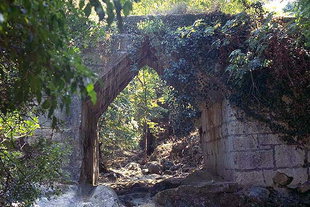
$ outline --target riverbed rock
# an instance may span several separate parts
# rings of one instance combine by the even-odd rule
[[[157,193],[164,190],[178,187],[179,186],[180,186],[183,180],[183,178],[169,178],[167,179],[155,184],[150,190],[152,196],[153,196]]]
[[[176,188],[165,190],[160,192],[155,195],[155,201],[157,206],[168,207],[190,206],[193,207],[203,207],[207,206],[218,207],[235,207],[240,206],[240,201],[241,195],[236,194],[239,188],[237,184],[229,182],[218,182],[214,183],[206,183],[199,185],[182,185]]]
[[[249,198],[260,202],[265,202],[269,199],[270,193],[270,192],[267,188],[259,186],[251,186],[243,191],[243,194]]]
[[[304,182],[303,184],[301,184],[297,187],[297,191],[300,193],[306,193],[310,192],[310,181],[308,181]]]
[[[152,163],[149,163],[147,167],[148,167],[148,172],[151,174],[161,174],[162,169],[160,165],[161,164],[159,164],[155,162],[150,162]]]
[[[161,163],[163,171],[170,170],[174,165],[174,163],[173,162],[166,159],[163,159],[162,161],[161,159]]]
[[[182,182],[183,185],[192,185],[199,184],[207,182],[212,182],[210,183],[217,181],[223,181],[223,179],[219,177],[214,175],[207,170],[203,169],[201,169],[193,172],[186,177],[184,179]]]
[[[287,186],[288,185],[293,181],[293,177],[291,177],[285,174],[286,173],[277,172],[275,176],[273,178],[273,182],[276,186],[283,187]]]

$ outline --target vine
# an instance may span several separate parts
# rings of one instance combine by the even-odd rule
[[[217,93],[228,99],[231,103],[245,111],[247,115],[267,123],[274,132],[284,134],[283,138],[290,144],[306,144],[310,131],[310,73],[309,48],[306,48],[302,38],[303,34],[296,27],[293,31],[290,23],[285,19],[275,18],[270,14],[265,13],[251,15],[244,13],[232,16],[219,13],[213,13],[206,18],[195,21],[192,25],[172,30],[155,21],[142,24],[147,35],[151,37],[152,45],[163,54],[157,55],[173,60],[165,71],[164,79],[175,88],[173,100],[178,121],[174,122],[175,131],[182,135],[190,132],[194,126],[193,121],[199,113],[199,105],[206,100],[211,103],[210,97]]]

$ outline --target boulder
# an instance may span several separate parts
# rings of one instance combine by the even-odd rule
[[[167,179],[155,184],[150,190],[152,196],[161,191],[173,188],[175,188],[181,185],[181,183],[183,179],[181,178],[169,178]]]
[[[166,170],[165,169],[164,174],[168,175],[172,175],[176,173],[170,170]]]
[[[150,162],[152,163],[149,163],[147,167],[148,167],[148,172],[151,174],[161,174],[162,169],[160,164],[159,164],[155,162]]]
[[[297,187],[297,191],[300,193],[305,193],[310,192],[310,181],[306,181],[305,183],[301,184]]]
[[[275,176],[273,178],[273,183],[277,186],[281,187],[285,187],[291,183],[293,179],[293,177],[291,177],[285,174],[286,173],[277,172]]]
[[[223,181],[223,179],[219,177],[214,175],[208,171],[204,169],[199,169],[201,170],[197,170],[188,175],[182,182],[183,185],[192,185],[199,184],[207,182],[212,182],[210,183],[217,181]]]
[[[227,182],[218,182],[216,183],[211,183],[199,185],[182,185],[176,188],[168,189],[160,192],[155,195],[154,199],[157,205],[155,206],[172,207],[188,206],[195,207],[202,207],[206,206],[219,207],[234,207],[245,206],[240,204],[241,200],[240,201],[241,196],[234,192],[237,192],[239,188],[238,184]]]
[[[161,163],[163,171],[170,170],[174,165],[174,163],[173,162],[166,159],[163,159],[162,161],[161,159]]]
[[[247,197],[254,200],[262,202],[266,202],[269,198],[270,194],[270,191],[266,188],[258,186],[253,186],[246,189],[244,190],[243,194]]]

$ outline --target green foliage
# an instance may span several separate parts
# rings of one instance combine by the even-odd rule
[[[99,129],[100,139],[102,143],[102,150],[106,156],[113,154],[113,151],[117,149],[133,149],[137,147],[140,139],[143,135],[145,125],[147,125],[152,131],[155,134],[161,130],[157,121],[162,118],[167,116],[167,110],[165,106],[169,93],[169,88],[166,87],[164,82],[163,82],[155,71],[149,68],[144,68],[139,73],[121,93],[117,97],[102,117],[99,123]]]
[[[229,99],[232,103],[241,108],[249,115],[267,123],[274,132],[287,134],[284,138],[289,142],[303,144],[309,134],[309,105],[310,101],[309,92],[310,81],[309,72],[310,65],[309,56],[309,51],[303,47],[305,40],[305,33],[300,33],[298,29],[292,30],[291,24],[279,19],[274,19],[271,14],[267,15],[258,4],[246,4],[244,7],[247,12],[232,16],[216,13],[213,17],[197,21],[191,26],[180,28],[176,31],[167,31],[158,38],[152,38],[152,45],[161,45],[161,52],[175,60],[165,71],[165,78],[168,84],[174,87],[174,100],[176,108],[176,114],[172,117],[177,117],[177,120],[186,120],[182,123],[174,122],[175,133],[188,134],[194,125],[194,118],[199,110],[199,105],[206,101],[211,103],[210,94],[218,93]]]
[[[4,0],[0,2],[0,13],[3,17],[3,21],[0,24],[0,45],[1,49],[0,68],[0,79],[1,97],[0,106],[1,112],[5,114],[16,110],[20,110],[29,105],[34,105],[39,104],[41,108],[49,112],[50,117],[57,106],[68,108],[71,100],[70,96],[80,90],[84,95],[91,95],[93,91],[86,91],[86,78],[92,78],[93,74],[84,66],[80,54],[80,48],[87,46],[90,39],[97,36],[96,32],[98,31],[95,24],[90,22],[84,15],[69,2],[60,0],[52,1],[31,1],[27,0],[13,1]]]
[[[301,41],[304,37],[299,32],[299,30],[294,30],[282,23],[272,20],[272,16],[263,20],[260,26],[252,30],[245,44],[246,48],[234,50],[230,55],[230,64],[227,68],[232,79],[229,80],[229,84],[238,92],[231,95],[231,101],[238,105],[251,115],[258,119],[267,122],[274,131],[287,134],[283,137],[290,143],[296,144],[305,144],[310,133],[309,127],[310,121],[308,112],[309,108],[310,97],[309,93],[310,79],[309,69],[310,65],[309,61],[310,57],[309,52],[303,46],[305,42]]]
[[[296,26],[300,29],[305,39],[305,45],[306,47],[310,47],[310,20],[309,22],[310,16],[310,2],[306,0],[299,0],[295,2],[294,1],[292,9],[290,10],[296,18],[295,23],[296,21]]]
[[[94,10],[96,14],[99,19],[99,21],[103,21],[103,20],[109,25],[111,25],[116,17],[118,25],[119,30],[122,31],[123,24],[122,21],[122,14],[126,16],[129,15],[129,14],[132,9],[132,3],[138,0],[86,0],[88,1],[83,0],[79,0],[79,8],[84,11],[85,15],[88,17],[90,16],[93,10]]]
[[[153,35],[159,31],[163,30],[165,25],[164,24],[161,19],[153,19],[155,20],[150,20],[142,21],[137,24],[137,28],[143,32],[145,34],[149,35]]]
[[[81,92],[84,97],[89,96],[94,103],[96,100],[96,95],[93,89],[91,81],[95,76],[92,72],[87,69],[83,63],[81,56],[81,50],[96,43],[96,40],[104,35],[102,23],[98,24],[87,19],[94,9],[100,20],[110,25],[115,18],[118,20],[120,30],[122,26],[122,20],[121,13],[127,15],[132,7],[132,0],[89,0],[91,1],[53,0],[44,1],[36,0],[32,1],[28,0],[5,0],[0,2],[0,79],[1,96],[0,105],[0,111],[5,114],[13,111],[20,110],[30,105],[39,105],[41,109],[49,112],[50,118],[57,107],[64,108],[68,111],[72,94]]]
[[[39,127],[37,118],[33,117],[26,119],[19,116],[17,112],[6,116],[2,116],[0,120],[0,206],[10,206],[14,203],[19,203],[20,206],[30,206],[35,199],[41,194],[40,185],[44,184],[47,187],[52,186],[53,182],[62,178],[63,176],[61,169],[64,163],[64,158],[67,154],[69,150],[65,150],[63,144],[59,144],[43,138],[37,139],[30,145],[25,142],[25,138],[32,135],[35,129]]]
[[[258,5],[257,3],[265,2],[263,1],[239,0],[214,0],[216,1],[208,0],[141,0],[133,4],[133,8],[132,13],[133,15],[166,14],[175,14],[194,13],[198,13],[220,11],[226,13],[232,14],[236,14],[242,12],[246,9],[244,5]],[[252,9],[253,7],[248,6]]]

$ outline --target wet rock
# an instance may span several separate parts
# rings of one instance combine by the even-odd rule
[[[301,184],[297,187],[297,191],[300,193],[305,193],[310,192],[310,181],[306,181],[305,183]]]
[[[294,177],[291,177],[285,174],[286,173],[277,172],[275,176],[273,178],[273,182],[276,186],[283,187],[287,186],[288,185],[292,182],[293,178]]]
[[[147,167],[148,167],[148,172],[151,174],[161,174],[162,169],[161,168],[161,167],[158,163],[154,162],[150,163],[149,163]]]

